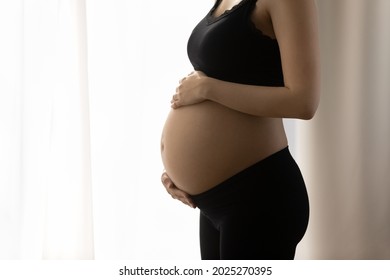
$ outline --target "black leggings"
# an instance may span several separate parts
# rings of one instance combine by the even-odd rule
[[[192,196],[194,201],[200,210],[200,246],[202,259],[234,259],[239,260],[248,259],[258,259],[281,260],[294,259],[296,246],[304,235],[308,224],[309,214],[309,203],[305,184],[298,166],[292,157],[287,147],[244,170],[211,189],[201,194]]]

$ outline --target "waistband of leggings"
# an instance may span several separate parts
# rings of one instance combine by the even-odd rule
[[[236,187],[238,182],[242,182],[241,181],[262,169],[264,167],[272,167],[274,163],[278,163],[281,158],[291,157],[290,151],[288,146],[281,150],[265,158],[243,170],[217,185],[209,190],[199,194],[190,196],[197,205],[203,201],[203,200],[207,200],[212,197],[218,196],[218,195],[223,193],[225,195],[233,192],[238,191]]]

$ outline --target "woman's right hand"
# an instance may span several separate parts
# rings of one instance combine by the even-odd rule
[[[189,206],[192,208],[196,208],[195,204],[192,200],[190,196],[190,195],[176,187],[166,172],[163,172],[162,177],[161,175],[161,180],[168,193],[172,196],[172,198],[176,199]]]

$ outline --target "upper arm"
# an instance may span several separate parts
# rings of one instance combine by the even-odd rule
[[[320,92],[320,73],[318,29],[317,7],[314,0],[276,0],[268,2],[268,8],[276,38],[278,42],[280,50],[285,86],[298,95],[302,100],[301,101],[308,105],[314,112],[318,105]]]

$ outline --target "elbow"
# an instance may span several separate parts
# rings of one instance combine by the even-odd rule
[[[315,113],[316,112],[308,111],[307,112],[303,112],[300,116],[299,118],[303,120],[310,120],[314,117]]]
[[[313,106],[308,106],[307,108],[303,109],[300,115],[300,119],[305,120],[311,120],[314,116],[316,112],[316,110],[317,108]]]
[[[302,104],[299,116],[298,118],[304,120],[310,120],[315,116],[318,106],[318,101],[305,101],[307,102],[302,102]]]
[[[292,99],[290,99],[291,104],[290,109],[292,109],[292,117],[295,118],[305,120],[311,120],[315,116],[319,103],[320,95],[320,91],[317,89],[310,89],[306,88],[302,90],[290,90]]]

